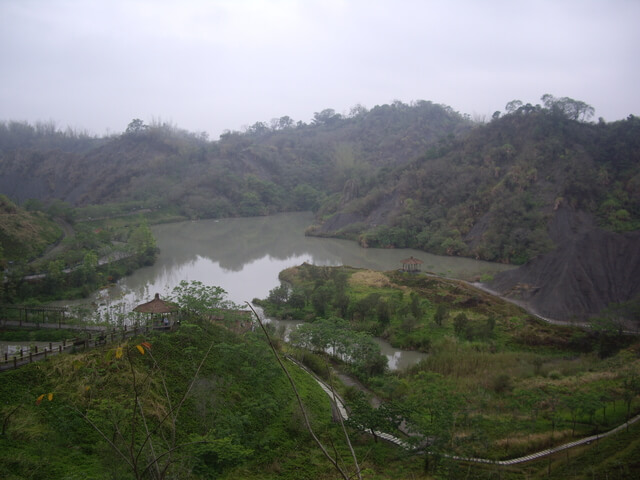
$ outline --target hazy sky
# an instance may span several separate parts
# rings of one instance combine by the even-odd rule
[[[477,118],[490,115],[514,98],[536,104],[544,93],[581,99],[594,107],[597,116],[609,121],[640,113],[640,0],[414,0],[176,0],[0,0],[0,120],[55,121],[59,128],[70,127],[99,135],[122,132],[133,118],[164,121],[194,132],[207,131],[214,140],[224,129],[239,130],[248,125],[286,115],[307,122],[326,107],[343,114],[359,103],[369,108],[394,101],[431,100]]]

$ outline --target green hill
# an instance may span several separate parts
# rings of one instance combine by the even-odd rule
[[[172,209],[188,217],[199,218],[263,214],[289,210],[315,209],[326,194],[342,190],[345,180],[361,173],[404,163],[421,154],[427,146],[442,136],[454,135],[469,128],[470,122],[449,108],[425,101],[409,105],[397,102],[367,110],[362,108],[346,118],[328,109],[318,113],[312,124],[296,123],[286,116],[269,128],[259,121],[244,133],[228,132],[215,142],[209,142],[201,135],[190,133],[166,124],[145,125],[135,120],[124,134],[102,139],[79,136],[70,138],[61,133],[14,122],[0,124],[0,191],[21,202],[33,197],[43,201],[59,198],[76,206],[111,203],[127,203],[131,206]]]
[[[562,206],[590,214],[602,228],[620,232],[636,230],[640,227],[640,119],[631,116],[626,120],[609,124],[592,124],[580,122],[552,109],[534,107],[516,111],[478,127],[466,134],[442,142],[415,160],[383,175],[365,189],[357,181],[321,210],[320,223],[310,232],[321,235],[340,235],[359,240],[363,245],[382,247],[411,247],[442,254],[471,256],[493,261],[521,264],[541,253],[551,250],[558,239],[551,238],[548,229],[555,212]]]
[[[179,478],[184,479],[217,478],[235,468],[268,469],[278,462],[284,471],[317,456],[304,427],[290,386],[262,338],[251,334],[241,338],[220,327],[200,322],[182,325],[175,333],[151,335],[82,353],[65,354],[2,375],[0,393],[3,430],[0,439],[0,469],[5,479],[56,478]],[[316,427],[321,431],[331,430],[331,409],[327,397],[307,374],[291,369]],[[332,468],[320,461],[305,465],[305,471],[322,477]]]
[[[586,318],[612,303],[630,301],[640,294],[638,281],[640,249],[633,233],[640,229],[640,119],[632,115],[622,121],[587,123],[594,110],[582,101],[545,95],[540,106],[511,101],[504,116],[497,112],[488,124],[476,124],[448,107],[424,101],[376,106],[369,110],[358,106],[345,116],[328,109],[317,112],[309,125],[286,117],[253,124],[243,132],[226,132],[215,142],[167,124],[146,125],[136,118],[123,134],[99,139],[16,122],[0,123],[0,191],[21,203],[32,197],[44,202],[61,201],[85,208],[86,216],[103,216],[138,211],[159,210],[173,218],[209,218],[264,215],[284,211],[314,210],[318,220],[306,230],[308,235],[335,236],[356,240],[364,247],[414,248],[440,254],[467,256],[485,260],[521,265],[569,246],[561,276],[547,267],[559,263],[551,258],[494,285],[502,294],[527,291],[520,299],[539,305],[549,302],[541,283],[555,280],[546,287],[562,297],[542,313],[555,318]],[[581,272],[586,258],[600,262],[586,277],[564,276],[564,272]],[[612,251],[623,251],[629,261],[610,261]],[[577,298],[572,304],[562,303],[569,298]]]
[[[50,245],[61,237],[62,231],[58,225],[40,212],[30,212],[14,204],[4,195],[0,195],[0,258],[9,261],[34,258],[39,255]]]
[[[363,434],[361,422],[380,425],[381,419],[362,407],[354,387],[341,389],[357,420],[346,426],[365,479],[444,478],[546,478],[548,460],[503,468],[453,461],[447,454],[498,459],[524,455],[617,426],[638,409],[638,344],[630,338],[621,339],[538,322],[517,308],[457,282],[394,272],[387,273],[304,265],[284,272],[296,290],[317,287],[307,303],[302,296],[276,296],[283,307],[307,312],[320,306],[312,298],[321,291],[330,292],[324,317],[305,325],[314,345],[327,340],[337,346],[345,338],[353,349],[366,330],[385,328],[391,339],[428,349],[431,355],[413,368],[396,374],[363,368],[353,359],[333,364],[366,381],[392,412],[400,412],[421,435],[431,436],[434,455],[425,456],[423,449],[411,452]],[[175,331],[145,335],[90,350],[61,354],[0,375],[0,470],[6,479],[162,478],[331,479],[340,478],[311,438],[290,385],[261,334],[249,332],[240,335],[204,319],[184,317]],[[638,473],[636,426],[623,433],[551,458],[553,478],[591,478],[592,473],[632,479]],[[328,397],[309,374],[287,363],[316,435],[351,475],[355,469],[340,424],[333,421]],[[356,308],[352,322],[337,321],[339,288]],[[298,355],[309,367],[322,373],[328,369],[324,357],[305,352]],[[184,298],[195,311],[201,303],[196,292],[186,291]],[[388,305],[388,315],[381,315],[380,303]],[[437,321],[441,303],[449,307]],[[234,319],[225,311],[225,323]],[[276,343],[291,352],[291,347]]]

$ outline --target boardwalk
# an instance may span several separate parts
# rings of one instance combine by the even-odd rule
[[[141,334],[148,333],[153,330],[166,330],[166,327],[139,326],[134,327],[112,328],[94,325],[76,325],[44,323],[32,323],[12,321],[1,321],[1,326],[18,326],[36,328],[45,328],[66,329],[72,331],[81,331],[85,333],[85,338],[72,338],[59,342],[49,342],[48,347],[22,350],[11,355],[5,353],[0,360],[0,372],[11,370],[63,353],[102,346],[111,343],[122,341],[129,337]]]
[[[555,447],[534,453],[526,456],[507,460],[497,460],[478,458],[464,457],[452,455],[447,455],[448,457],[458,461],[501,466],[509,466],[526,463],[536,460],[576,447],[583,445],[587,445],[627,429],[628,426],[640,421],[640,415],[638,415],[623,424],[607,432],[600,434],[591,436]],[[339,413],[344,421],[349,418],[347,409],[343,401],[340,396],[336,394],[334,390],[316,375],[302,364],[291,357],[285,357],[313,377],[322,389],[329,397],[332,403],[334,411]],[[400,438],[385,432],[375,431],[374,435],[396,445],[408,450],[416,449],[415,445],[413,445]],[[424,447],[417,447],[419,451]]]

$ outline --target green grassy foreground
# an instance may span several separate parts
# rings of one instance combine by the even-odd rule
[[[14,479],[207,478],[336,478],[336,472],[311,440],[290,385],[262,336],[250,332],[241,337],[205,321],[196,320],[183,325],[174,332],[132,339],[128,342],[86,352],[62,355],[2,374],[0,384],[0,408],[2,431],[0,438],[0,470],[6,479]],[[332,422],[329,400],[310,376],[291,364],[288,368],[296,384],[316,434],[353,472],[347,447],[338,425]],[[354,442],[362,458],[362,467],[372,474],[396,463],[398,472],[420,468],[403,465],[395,448],[385,445],[371,446],[365,437]]]
[[[364,479],[547,478],[636,478],[639,472],[640,428],[636,425],[618,435],[546,459],[511,467],[487,466],[451,460],[450,454],[499,460],[518,457],[613,428],[638,411],[640,347],[636,339],[543,324],[517,308],[457,282],[416,275],[303,265],[282,273],[292,288],[276,289],[263,304],[273,312],[310,320],[292,346],[276,341],[278,348],[295,354],[321,376],[327,373],[325,354],[296,350],[296,342],[306,342],[311,349],[322,350],[323,342],[359,356],[332,360],[335,366],[359,378],[379,397],[390,416],[402,416],[406,429],[418,435],[413,452],[373,439],[357,426],[394,429],[390,422],[362,403],[356,389],[341,387],[356,422],[346,426]],[[0,375],[0,470],[7,479],[64,478],[113,478],[334,479],[340,476],[312,440],[292,390],[263,336],[252,332],[240,335],[201,319],[191,317],[176,330],[88,351],[58,356]],[[287,362],[316,434],[351,476],[356,470],[340,426],[332,421],[329,399],[310,376]],[[424,350],[430,355],[415,367],[400,373],[385,372],[367,338],[371,332],[398,344]],[[182,299],[202,304],[220,291],[192,285],[182,292]],[[429,455],[420,446],[424,437],[430,438]]]
[[[310,333],[297,340],[300,344],[320,351],[341,342],[348,344],[364,333],[386,338],[395,346],[428,352],[428,357],[407,371],[381,374],[362,368],[357,359],[345,362],[342,368],[359,377],[385,404],[400,408],[414,433],[436,437],[430,451],[443,457],[440,464],[429,463],[428,472],[439,478],[455,478],[460,467],[445,459],[447,454],[501,460],[515,458],[609,430],[623,423],[640,409],[640,343],[637,338],[604,331],[590,331],[578,328],[553,326],[532,317],[519,308],[453,280],[396,272],[383,273],[347,268],[332,268],[304,265],[283,271],[280,278],[288,285],[274,290],[263,304],[269,314],[310,320],[303,330]],[[627,448],[617,451],[615,468],[625,468],[637,475],[638,430],[635,426],[625,441]],[[613,472],[613,463],[603,460],[574,461],[565,471],[579,478],[582,471]],[[535,474],[536,465],[506,469],[503,474],[514,471],[514,478]],[[471,466],[471,474],[483,478],[487,468]],[[601,444],[613,445],[620,441],[612,439]],[[548,474],[546,463],[541,469]]]

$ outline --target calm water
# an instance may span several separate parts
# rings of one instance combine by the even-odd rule
[[[255,298],[265,298],[271,289],[279,285],[278,274],[281,270],[307,262],[317,265],[333,266],[344,265],[385,271],[401,268],[401,260],[413,255],[423,261],[422,270],[456,278],[469,279],[486,273],[491,274],[509,268],[503,265],[461,258],[437,256],[411,249],[364,249],[351,241],[310,237],[304,237],[304,229],[313,222],[310,213],[294,213],[262,217],[196,221],[153,226],[153,231],[161,252],[154,266],[144,268],[119,281],[116,286],[101,291],[90,300],[107,308],[117,305],[120,311],[129,311],[139,304],[151,300],[157,292],[163,297],[171,294],[172,289],[182,281],[200,281],[207,285],[220,286],[228,293],[228,300],[243,304]],[[390,364],[397,364],[399,360],[390,357]]]

